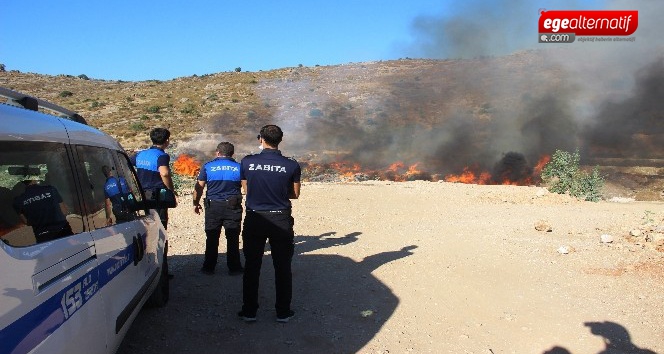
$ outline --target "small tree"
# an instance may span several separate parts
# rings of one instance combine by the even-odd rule
[[[235,72],[241,72],[242,68],[241,70],[241,67],[237,67],[236,69],[235,67]]]
[[[4,72],[6,71],[6,67],[5,64],[0,63],[0,72]]]
[[[542,179],[547,184],[550,191],[560,194],[568,193],[577,198],[582,198],[586,200],[595,202],[601,200],[601,190],[604,184],[604,178],[599,174],[598,166],[594,168],[591,174],[585,173],[579,169],[580,155],[578,149],[573,153],[556,150],[552,157],[550,162],[546,165],[542,171]]]

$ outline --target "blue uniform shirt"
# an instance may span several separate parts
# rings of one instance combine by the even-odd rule
[[[204,164],[199,173],[198,180],[207,182],[207,190],[206,195],[209,200],[226,200],[232,196],[241,195],[240,168],[240,164],[236,162],[233,158],[227,157],[219,157]]]
[[[106,197],[110,199],[113,207],[121,209],[124,205],[125,200],[129,193],[129,189],[126,181],[123,177],[117,178],[112,176],[107,178],[104,188],[104,192]]]
[[[161,178],[159,171],[159,166],[169,166],[170,156],[161,149],[153,146],[150,149],[143,150],[136,154],[132,161],[136,168],[137,176],[144,190],[152,190],[166,188],[166,187]]]
[[[299,163],[293,159],[284,157],[279,150],[273,149],[264,149],[261,153],[247,156],[241,160],[241,171],[240,178],[247,181],[247,194],[246,203],[247,209],[254,210],[283,210],[291,208],[291,202],[289,198],[289,192],[293,183],[300,183],[301,169]]]

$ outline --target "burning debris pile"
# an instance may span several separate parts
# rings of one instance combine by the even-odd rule
[[[505,155],[503,159],[497,164],[492,172],[482,170],[477,166],[467,167],[459,174],[443,174],[421,170],[421,162],[409,165],[402,162],[396,162],[384,168],[364,168],[357,162],[341,162],[319,163],[303,160],[299,161],[302,167],[302,180],[314,182],[358,182],[371,180],[392,181],[399,182],[421,180],[434,182],[439,181],[487,185],[493,184],[512,185],[531,185],[539,183],[542,168],[549,160],[548,156],[543,157],[534,167],[529,166],[523,155],[511,152]],[[176,158],[173,164],[173,171],[181,176],[196,177],[200,170],[201,164],[197,159],[190,155],[183,153]]]
[[[341,182],[376,180],[397,181],[408,181],[421,180],[436,181],[440,179],[440,176],[431,174],[418,169],[419,164],[415,164],[408,166],[401,162],[397,162],[383,169],[367,169],[363,168],[357,163],[342,162],[318,163],[304,161],[300,161],[303,171],[302,179],[305,181],[324,182]]]
[[[441,181],[470,184],[491,185],[534,185],[541,181],[540,175],[543,168],[550,159],[548,155],[542,157],[535,166],[530,166],[522,154],[511,152],[503,157],[494,167],[493,171],[482,170],[478,165],[465,167],[460,174],[446,174],[422,170],[422,162],[408,165],[402,162],[396,162],[384,168],[373,169],[363,168],[358,162],[337,162],[325,163],[301,162],[303,169],[303,180],[308,181],[331,182],[345,182],[375,180],[392,181],[398,182],[420,180],[437,182]]]

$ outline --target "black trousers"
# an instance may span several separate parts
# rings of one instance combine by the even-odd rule
[[[168,209],[166,208],[161,209],[159,208],[154,209],[156,210],[164,227],[164,229],[167,229],[168,221]],[[151,200],[156,200],[158,189],[156,190],[147,190],[145,191],[146,199]]]
[[[289,314],[292,295],[292,279],[291,264],[294,251],[294,221],[289,210],[278,213],[255,212],[248,210],[245,216],[242,235],[245,260],[245,269],[243,279],[243,312],[250,315],[255,314],[259,306],[258,301],[259,278],[266,241],[269,240],[275,276],[275,286],[276,292],[275,307],[278,316]]]
[[[206,247],[203,268],[210,270],[214,270],[218,260],[218,249],[222,226],[224,228],[227,245],[227,266],[230,271],[236,271],[242,269],[240,257],[239,245],[240,229],[243,209],[241,205],[231,208],[226,201],[211,201],[206,203],[205,218]]]

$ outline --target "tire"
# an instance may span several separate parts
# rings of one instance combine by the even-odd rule
[[[168,265],[167,258],[167,250],[168,246],[166,244],[165,250],[163,256],[162,265],[162,269],[158,284],[154,291],[151,295],[146,304],[150,307],[164,307],[168,303],[170,290],[169,279]]]

